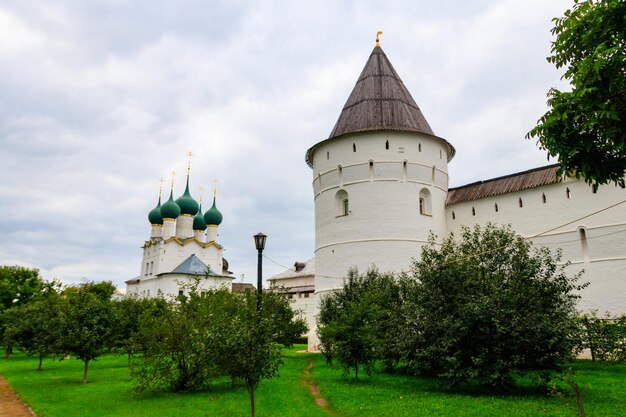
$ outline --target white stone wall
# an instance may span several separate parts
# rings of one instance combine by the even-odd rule
[[[613,186],[600,186],[596,193],[582,181],[568,179],[563,182],[507,194],[454,204],[445,208],[450,232],[458,234],[462,225],[485,224],[489,222],[500,224],[510,224],[516,232],[531,239],[535,245],[548,247],[553,250],[560,248],[563,254],[563,262],[571,261],[568,273],[573,274],[585,270],[581,282],[591,282],[581,293],[582,298],[579,304],[581,310],[595,309],[617,313],[626,313],[626,203],[618,204],[626,199],[626,190]],[[585,230],[585,239],[581,235],[580,228]],[[586,240],[586,250],[582,241]]]

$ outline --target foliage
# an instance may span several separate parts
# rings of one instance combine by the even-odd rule
[[[223,301],[223,307],[215,310],[212,319],[216,325],[216,330],[209,342],[219,370],[234,381],[242,382],[246,387],[250,398],[251,416],[255,416],[255,400],[254,393],[261,380],[273,378],[277,373],[279,367],[282,363],[280,346],[276,341],[287,336],[287,341],[295,340],[307,328],[296,328],[296,333],[289,335],[285,331],[293,330],[297,327],[284,321],[284,316],[273,312],[278,311],[283,311],[290,308],[288,301],[285,297],[277,293],[265,292],[262,296],[262,305],[260,315],[257,309],[257,293],[247,292],[236,294],[226,292]]]
[[[207,349],[206,341],[213,324],[209,316],[209,305],[207,298],[199,297],[194,288],[190,297],[178,296],[178,302],[168,301],[161,297],[150,300],[148,305],[139,318],[138,332],[135,338],[134,349],[144,353],[136,360],[131,369],[131,374],[135,381],[137,390],[162,390],[185,391],[197,389],[205,385],[217,374],[211,353]]]
[[[595,310],[582,316],[581,321],[585,330],[584,335],[584,347],[589,348],[591,352],[592,359],[611,363],[626,362],[626,313],[619,316],[614,316],[608,312],[602,317],[598,316],[598,312]]]
[[[256,292],[232,293],[226,289],[214,289],[198,293],[197,283],[188,287],[187,295],[178,297],[175,301],[167,301],[162,298],[155,299],[140,317],[139,331],[135,339],[143,355],[133,364],[132,373],[139,390],[158,389],[170,389],[176,391],[196,389],[207,385],[218,375],[227,375],[234,381],[241,381],[247,386],[251,399],[260,380],[274,376],[280,362],[280,343],[289,345],[306,330],[306,323],[294,314],[287,299],[280,293],[264,293],[261,319],[256,314]]]
[[[491,388],[503,388],[513,385],[513,374],[534,371],[558,370],[560,364],[569,358],[579,342],[579,330],[575,305],[579,296],[573,292],[584,287],[576,284],[579,276],[569,278],[559,266],[560,252],[553,256],[547,248],[532,248],[531,243],[516,235],[510,227],[500,228],[488,223],[485,227],[463,228],[459,241],[451,235],[439,245],[432,235],[428,245],[423,248],[421,260],[413,263],[414,284],[407,287],[406,301],[403,307],[403,317],[407,323],[399,337],[404,343],[404,358],[411,369],[427,374],[442,377],[452,385],[473,380]]]
[[[330,293],[321,299],[318,320],[318,333],[320,340],[320,349],[329,363],[336,359],[342,367],[346,376],[352,368],[357,382],[359,366],[363,366],[367,374],[371,376],[372,364],[379,359],[385,359],[392,362],[397,358],[395,333],[401,325],[397,320],[397,314],[400,297],[398,284],[392,275],[379,273],[375,268],[360,277],[356,269],[351,269],[341,289]]]
[[[87,383],[87,375],[89,362],[97,358],[112,346],[114,330],[116,326],[111,297],[116,289],[111,282],[102,282],[98,283],[86,282],[77,287],[70,287],[65,289],[62,310],[60,330],[60,349],[63,353],[75,355],[84,362],[83,385]]]
[[[131,355],[135,352],[137,345],[135,341],[135,336],[139,329],[139,319],[141,315],[151,302],[150,299],[144,299],[132,296],[128,296],[113,302],[113,309],[115,316],[116,327],[114,334],[114,343],[115,347],[123,349],[128,355],[128,365],[130,366]]]
[[[58,293],[52,291],[44,296],[27,303],[13,307],[7,311],[7,327],[6,331],[8,339],[14,341],[21,350],[32,355],[38,355],[39,361],[38,370],[42,370],[42,364],[43,358],[50,354],[57,353],[59,349],[59,336],[61,300]]]
[[[35,268],[29,268],[18,266],[0,266],[0,339],[4,340],[5,354],[9,355],[11,345],[3,336],[5,325],[4,318],[6,310],[14,306],[22,305],[42,293],[47,287],[57,285],[54,283],[48,284],[43,280],[39,274],[39,270]]]
[[[574,6],[563,17],[553,19],[555,25],[552,31],[556,38],[552,45],[552,55],[547,59],[558,68],[567,68],[563,77],[571,83],[572,92],[563,92],[553,87],[548,93],[548,104],[550,108],[539,120],[537,126],[528,133],[527,137],[536,137],[542,149],[546,150],[549,156],[557,156],[561,167],[561,173],[572,173],[578,178],[583,177],[587,183],[596,185],[614,182],[624,187],[624,174],[626,170],[626,2],[622,0],[575,0]]]

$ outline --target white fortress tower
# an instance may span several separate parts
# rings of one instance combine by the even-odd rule
[[[356,266],[362,273],[374,264],[381,272],[409,270],[411,259],[419,257],[431,231],[440,237],[447,235],[446,213],[445,206],[448,188],[448,176],[447,163],[455,154],[453,146],[444,139],[436,136],[377,41],[373,50],[329,137],[310,148],[306,154],[306,161],[313,170],[313,185],[315,204],[315,294],[318,299],[326,292],[340,287],[349,268]]]

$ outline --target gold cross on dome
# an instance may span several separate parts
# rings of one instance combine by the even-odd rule
[[[162,193],[162,188],[164,181],[162,176],[159,180],[159,197],[161,197]]]
[[[217,178],[214,178],[214,198],[216,197],[217,187],[218,182]]]
[[[383,32],[382,31],[378,31],[376,35],[376,46],[380,46],[380,43],[379,36],[383,34]]]
[[[200,205],[202,204],[203,196],[204,187],[202,186],[199,187],[200,192],[200,196],[199,201]]]
[[[173,192],[174,184],[174,179],[176,175],[176,171],[174,169],[171,173],[171,189]]]
[[[187,168],[188,174],[189,176],[190,170],[190,166],[192,155],[193,157],[192,151],[190,151],[187,153],[188,159],[188,164]]]

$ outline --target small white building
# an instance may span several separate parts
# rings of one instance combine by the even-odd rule
[[[174,201],[173,196],[173,183],[169,199],[161,206],[161,195],[156,206],[148,215],[151,226],[151,236],[144,244],[140,275],[126,282],[127,286],[126,294],[144,297],[154,297],[160,294],[171,297],[185,293],[185,286],[200,278],[199,290],[227,286],[230,290],[233,278],[228,270],[228,263],[223,257],[223,248],[218,242],[218,228],[224,218],[217,208],[215,196],[211,208],[203,215],[201,205],[192,198],[189,191],[189,171],[185,191],[181,197]]]
[[[448,164],[455,155],[455,149],[448,141],[436,135],[378,43],[372,52],[329,137],[312,146],[306,153],[306,161],[312,170],[312,184],[315,209],[315,271],[307,271],[307,277],[314,274],[314,302],[318,305],[321,296],[340,287],[349,268],[356,266],[362,273],[374,264],[380,271],[398,272],[408,271],[414,258],[418,259],[431,231],[440,239],[454,232],[457,236],[461,227],[488,223],[511,224],[514,230],[537,245],[563,250],[563,261],[570,261],[569,272],[573,274],[584,269],[583,280],[591,284],[581,292],[580,310],[595,309],[617,313],[626,313],[626,190],[610,184],[595,189],[576,179],[556,176],[557,167],[552,165],[449,189]],[[289,270],[271,278],[287,287],[298,288],[297,271]],[[307,314],[310,326],[309,349],[315,350],[318,342],[313,318]]]
[[[293,309],[302,313],[302,315],[306,320],[310,331],[316,328],[316,319],[315,319],[317,304],[314,292],[315,290],[315,259],[304,262],[295,262],[294,267],[287,270],[269,279],[270,284],[270,288],[277,288],[284,291],[291,303]]]

